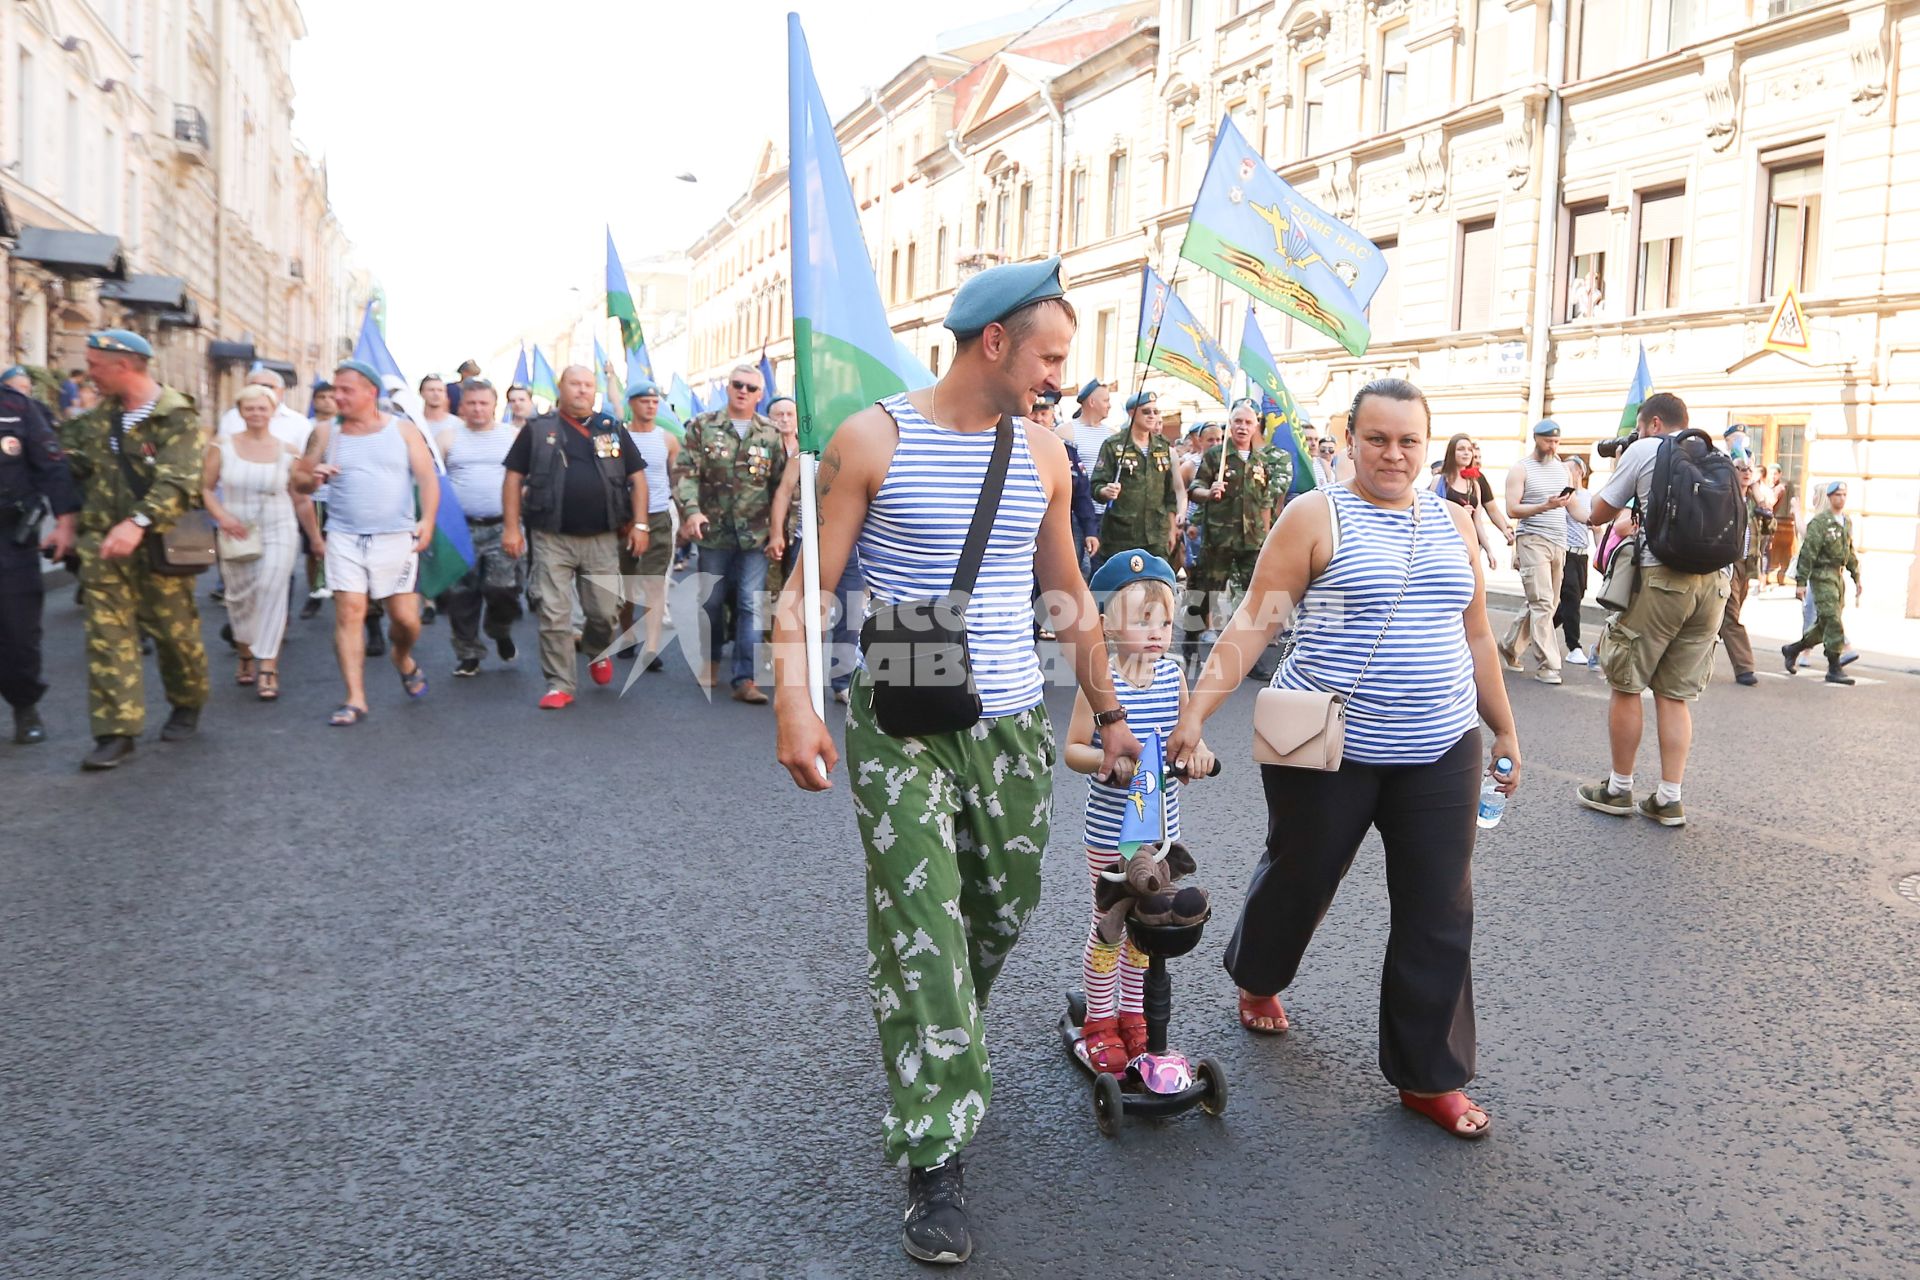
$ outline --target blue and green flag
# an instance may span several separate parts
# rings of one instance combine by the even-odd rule
[[[1190,384],[1217,399],[1224,406],[1229,405],[1236,368],[1217,341],[1202,328],[1189,309],[1150,266],[1143,268],[1142,299],[1136,351],[1137,360]]]
[[[593,341],[594,351],[595,373],[602,400],[602,412],[625,424],[631,416],[624,392],[625,380],[619,376],[596,334]]]
[[[1353,355],[1364,354],[1371,339],[1365,311],[1385,274],[1384,256],[1365,236],[1313,204],[1273,172],[1228,117],[1223,117],[1204,177],[1191,210],[1180,255],[1333,338]]]
[[[1620,420],[1617,435],[1624,436],[1630,434],[1636,426],[1640,408],[1654,390],[1643,342],[1639,348],[1637,368],[1627,395],[1627,401]]]
[[[384,377],[391,375],[406,380],[388,347],[376,311],[375,299],[369,299],[363,311],[363,319],[352,354],[353,359],[370,365]]]
[[[1162,740],[1159,730],[1151,730],[1141,735],[1142,752],[1124,800],[1119,834],[1116,849],[1124,857],[1130,858],[1143,844],[1162,844],[1166,835],[1165,788],[1167,784]]]
[[[607,315],[618,321],[629,379],[653,381],[654,373],[634,301],[624,269],[614,244],[609,226],[606,236],[606,256],[605,283]]]
[[[557,380],[554,372],[540,348],[536,345],[533,350],[533,363],[528,385],[532,393],[537,397],[542,397],[552,404],[557,402]]]
[[[789,183],[791,208],[794,375],[800,449],[818,453],[841,422],[879,399],[926,383],[930,375],[909,356],[905,361],[882,304],[832,120],[815,81],[807,42],[798,15],[789,13]]]
[[[1304,442],[1303,429],[1311,423],[1283,381],[1256,317],[1253,305],[1249,302],[1239,355],[1240,366],[1248,376],[1259,401],[1262,425],[1272,446],[1287,452],[1293,459],[1293,478],[1289,494],[1298,494],[1315,488],[1311,459]]]
[[[523,342],[520,349],[510,386],[528,386],[529,377],[527,352]],[[511,412],[504,389],[499,398],[502,422],[510,422]]]
[[[758,366],[762,384],[761,396],[756,410],[764,415],[777,394],[772,364],[764,348]]]

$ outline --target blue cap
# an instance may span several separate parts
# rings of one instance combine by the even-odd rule
[[[19,376],[27,375],[24,367],[18,364],[7,367],[4,371],[0,371],[0,382]]]
[[[1130,414],[1142,407],[1154,404],[1157,398],[1157,394],[1149,391],[1142,391],[1129,398],[1125,404],[1126,411]]]
[[[650,380],[640,378],[626,388],[626,398],[630,400],[636,398],[648,396],[658,398],[662,394],[657,384]]]
[[[1825,495],[1830,496],[1836,491],[1846,489],[1847,486],[1845,481],[1835,480],[1826,485],[1823,491]]]
[[[1746,424],[1736,423],[1727,427],[1723,433],[1723,438],[1728,437],[1737,432],[1745,432],[1747,429]]]
[[[123,329],[107,329],[89,333],[86,344],[89,349],[115,353],[130,354],[150,359],[154,355],[150,343],[137,333]]]
[[[1177,589],[1174,572],[1166,560],[1143,547],[1121,551],[1111,556],[1091,578],[1089,586],[1098,606],[1103,610],[1115,592],[1130,583],[1143,580],[1159,581]]]
[[[1561,433],[1561,428],[1556,422],[1549,418],[1540,420],[1534,427],[1532,434],[1537,437],[1546,436],[1558,438]]]
[[[975,275],[958,289],[943,325],[958,338],[970,338],[980,333],[987,326],[1030,304],[1064,297],[1064,289],[1059,277],[1061,259],[1055,256],[1039,262],[1010,264],[993,268]]]
[[[352,371],[366,380],[378,391],[384,391],[384,384],[380,373],[369,363],[352,358],[341,361],[336,367],[336,373],[340,371]]]
[[[774,396],[767,402],[766,409],[769,412],[774,405],[784,402],[795,404],[797,412],[797,403],[792,396],[782,394]]]
[[[1086,382],[1078,391],[1076,395],[1077,402],[1083,403],[1101,387],[1102,383],[1097,377]]]

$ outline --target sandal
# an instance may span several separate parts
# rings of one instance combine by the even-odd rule
[[[235,683],[240,686],[252,686],[256,683],[255,660],[252,656],[242,656],[237,659],[238,665],[236,670]]]
[[[328,723],[335,727],[352,727],[364,720],[370,713],[369,709],[357,707],[350,704],[343,704],[332,713]]]
[[[1109,1018],[1090,1019],[1083,1025],[1080,1047],[1087,1063],[1095,1072],[1116,1076],[1125,1072],[1128,1060],[1127,1047],[1118,1032],[1117,1018]]]
[[[405,691],[410,698],[417,699],[424,696],[428,692],[429,686],[427,678],[416,662],[411,671],[400,673],[400,679]]]
[[[1147,1052],[1148,1040],[1147,1024],[1143,1014],[1123,1012],[1119,1015],[1118,1024],[1119,1034],[1125,1046],[1129,1061]]]
[[[1399,1094],[1400,1102],[1404,1107],[1424,1116],[1453,1137],[1469,1141],[1483,1139],[1491,1130],[1491,1116],[1458,1089],[1435,1097],[1424,1097],[1402,1090]],[[1461,1129],[1460,1122],[1473,1112],[1479,1112],[1485,1119],[1477,1128]]]
[[[1290,1028],[1287,1016],[1277,995],[1255,997],[1242,992],[1239,997],[1238,1006],[1239,1021],[1243,1028],[1256,1034],[1277,1035],[1286,1033]],[[1276,1019],[1279,1025],[1270,1027],[1257,1025],[1255,1019]]]
[[[268,670],[263,668],[258,673],[258,687],[256,695],[258,700],[265,701],[272,701],[277,700],[279,693],[277,681],[277,670]]]

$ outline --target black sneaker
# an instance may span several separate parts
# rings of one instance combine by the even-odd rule
[[[957,1156],[935,1167],[909,1170],[908,1185],[909,1202],[905,1213],[902,1237],[905,1251],[917,1261],[939,1264],[958,1264],[967,1261],[972,1249],[965,1208],[962,1163]]]
[[[437,607],[431,603],[424,603],[421,610],[421,619],[422,625],[434,625],[437,619],[438,613]]]
[[[645,669],[648,673],[659,673],[664,672],[665,668],[662,658],[655,656],[648,663]]]
[[[517,648],[511,636],[504,634],[496,638],[496,648],[501,661],[513,661],[517,654]]]
[[[13,743],[20,745],[38,745],[46,740],[46,731],[43,722],[35,706],[14,708],[14,727]]]
[[[318,614],[322,604],[321,598],[310,595],[302,604],[298,612],[298,618],[302,620],[310,620]]]
[[[481,673],[481,660],[477,658],[466,658],[461,660],[456,664],[452,674],[456,677],[474,677]]]
[[[200,712],[198,708],[176,706],[163,726],[159,735],[162,742],[175,743],[187,740],[195,735]]]

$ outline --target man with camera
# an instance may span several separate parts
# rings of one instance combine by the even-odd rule
[[[64,559],[75,546],[80,496],[46,411],[36,401],[8,386],[0,386],[0,692],[13,710],[15,744],[36,746],[47,736],[36,706],[47,687],[41,679],[41,642],[44,593],[41,554],[55,561]],[[49,505],[56,521],[43,542],[41,526]]]
[[[1592,502],[1591,525],[1603,528],[1631,504],[1637,516],[1635,537],[1615,551],[1616,557],[1634,554],[1639,583],[1628,608],[1608,619],[1597,648],[1597,660],[1613,691],[1609,710],[1610,778],[1578,787],[1578,803],[1600,812],[1626,817],[1635,810],[1666,827],[1686,824],[1680,793],[1692,736],[1690,707],[1707,685],[1716,640],[1731,590],[1727,568],[1741,556],[1746,534],[1744,499],[1730,459],[1714,450],[1704,433],[1689,430],[1685,402],[1669,392],[1650,395],[1639,410],[1636,432]],[[1661,773],[1656,791],[1636,803],[1632,793],[1634,764],[1643,729],[1642,691],[1654,693]]]

